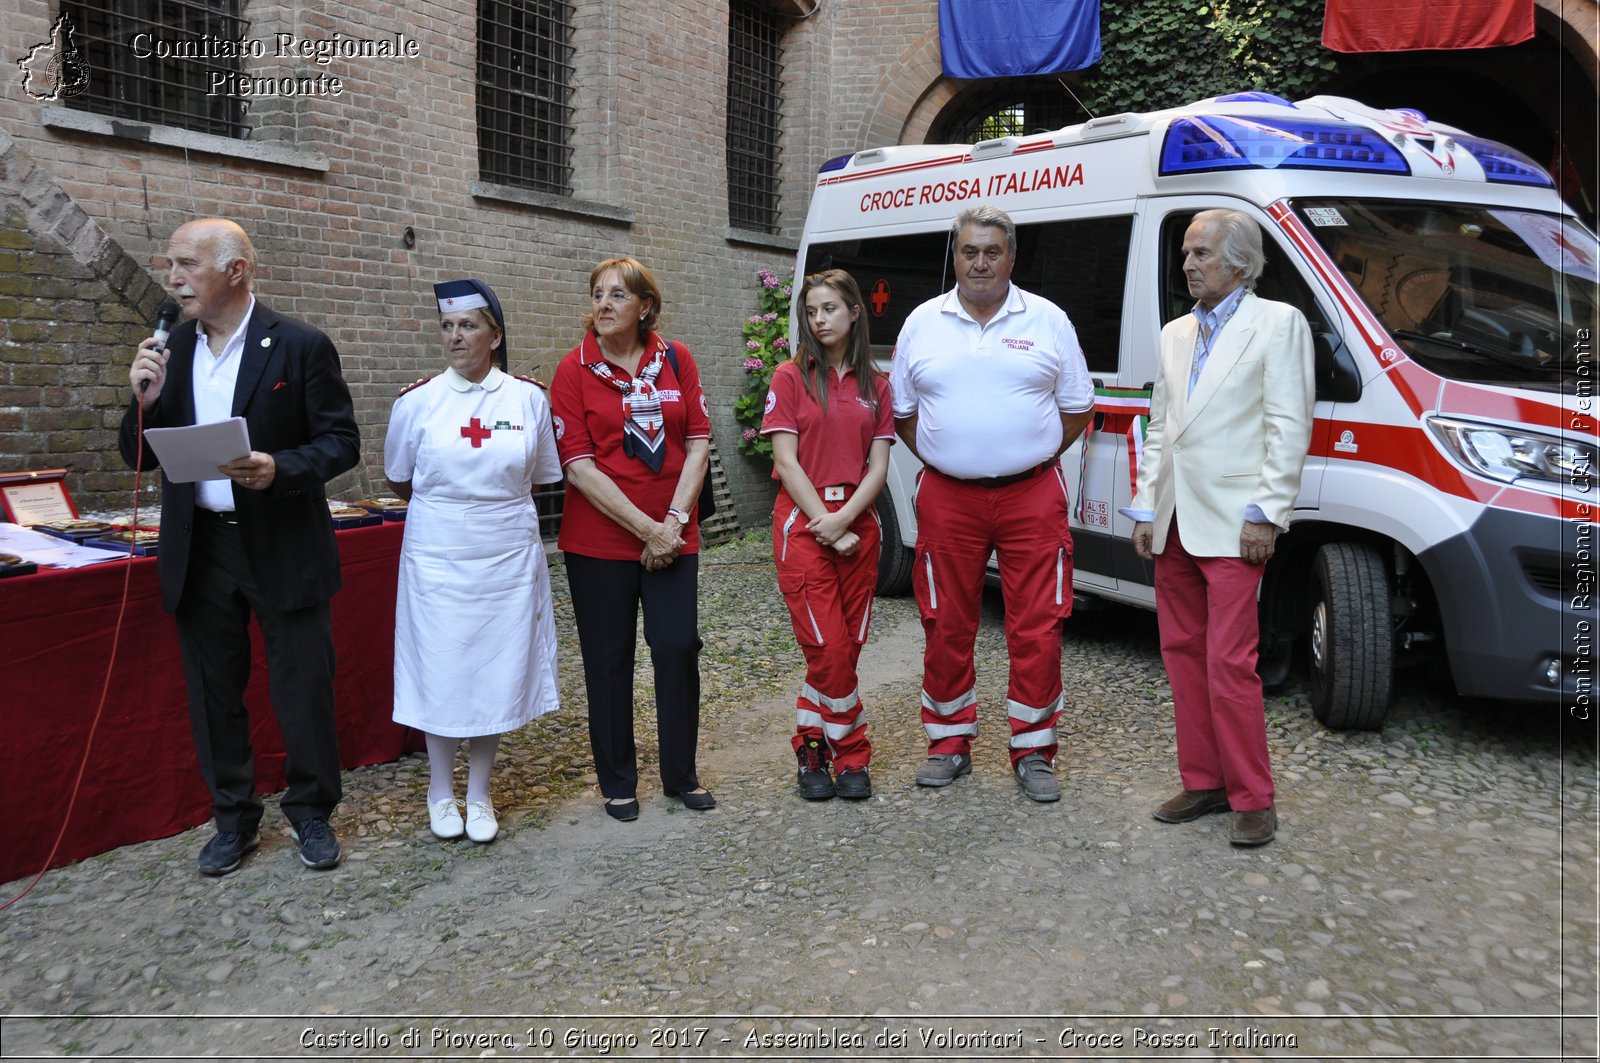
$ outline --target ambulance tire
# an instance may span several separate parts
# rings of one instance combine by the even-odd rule
[[[1383,725],[1389,712],[1393,659],[1389,580],[1381,555],[1362,543],[1325,543],[1315,554],[1310,617],[1310,696],[1314,714],[1323,725],[1336,730],[1379,730]]]
[[[877,502],[881,531],[878,577],[876,591],[876,596],[904,596],[911,588],[914,552],[902,543],[899,523],[889,491],[882,491]]]

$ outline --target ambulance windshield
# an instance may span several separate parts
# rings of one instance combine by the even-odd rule
[[[1294,207],[1325,252],[1398,343],[1412,358],[1440,376],[1517,387],[1573,391],[1580,375],[1592,376],[1600,267],[1596,237],[1574,221],[1546,213],[1496,207],[1395,201],[1325,199],[1295,201]]]

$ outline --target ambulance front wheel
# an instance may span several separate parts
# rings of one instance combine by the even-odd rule
[[[881,528],[881,538],[876,595],[881,596],[902,596],[909,592],[911,587],[914,552],[903,544],[899,522],[889,492],[883,491],[876,502]]]
[[[1388,713],[1392,679],[1393,651],[1388,574],[1380,554],[1366,544],[1337,542],[1324,544],[1316,551],[1310,623],[1310,696],[1315,717],[1330,729],[1381,729]]]

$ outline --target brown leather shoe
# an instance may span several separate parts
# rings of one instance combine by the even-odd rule
[[[1167,823],[1186,823],[1215,812],[1228,811],[1230,807],[1225,789],[1220,789],[1197,791],[1185,790],[1166,802],[1153,812],[1153,819]]]
[[[1274,840],[1277,823],[1275,809],[1271,806],[1262,810],[1238,811],[1233,814],[1230,838],[1231,845],[1244,847],[1264,845]]]

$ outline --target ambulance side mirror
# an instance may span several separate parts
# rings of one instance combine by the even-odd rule
[[[1353,402],[1359,400],[1362,390],[1361,379],[1355,360],[1339,334],[1318,330],[1313,333],[1315,389],[1315,398],[1320,401]]]

